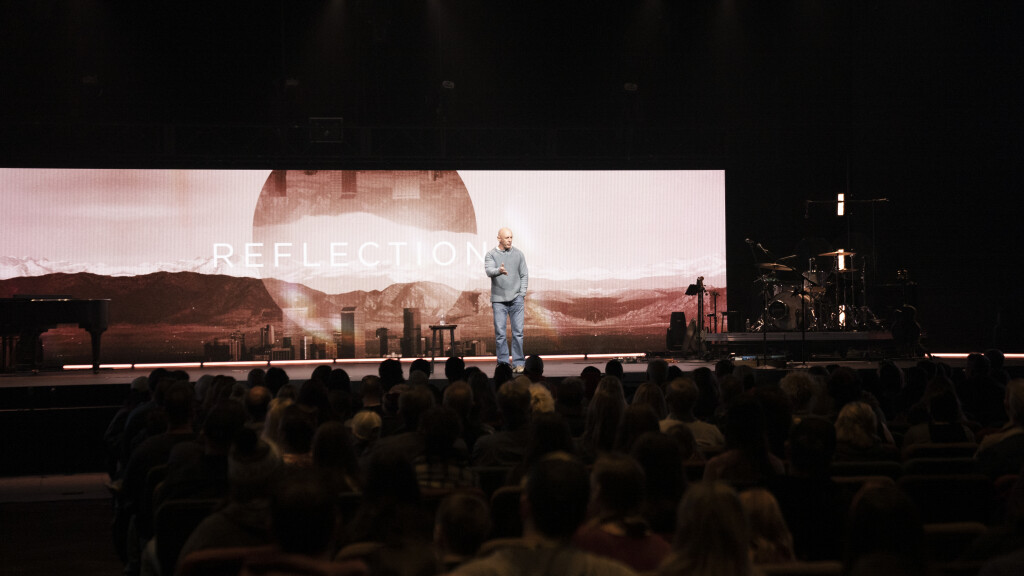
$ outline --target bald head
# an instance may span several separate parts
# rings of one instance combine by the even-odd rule
[[[510,249],[512,245],[513,235],[512,231],[506,227],[502,227],[498,232],[498,245],[501,250],[506,250]]]

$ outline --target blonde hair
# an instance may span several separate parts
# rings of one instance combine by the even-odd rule
[[[277,452],[282,452],[282,442],[279,428],[285,410],[295,402],[290,398],[273,398],[270,403],[262,434],[262,438],[270,444]]]
[[[754,572],[749,554],[750,532],[748,520],[735,490],[726,484],[718,482],[698,482],[689,486],[678,508],[677,527],[673,545],[673,552],[658,569],[658,574],[666,576],[684,574],[688,576],[749,576]]]
[[[836,436],[837,442],[845,442],[860,447],[870,447],[878,441],[876,433],[878,421],[873,409],[865,402],[848,402],[841,410],[835,422]]]
[[[752,561],[756,564],[787,562],[794,560],[793,539],[784,519],[777,501],[770,492],[762,488],[753,488],[740,493],[739,497],[748,519],[751,529],[750,552]]]
[[[555,401],[549,390],[542,384],[534,383],[529,385],[531,397],[531,402],[532,414],[536,414],[555,411]]]
[[[810,405],[816,394],[818,389],[818,383],[814,377],[806,371],[797,370],[789,373],[780,380],[779,385],[782,390],[792,403],[794,411],[800,412],[808,410]]]

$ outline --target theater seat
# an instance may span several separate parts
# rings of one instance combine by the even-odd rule
[[[161,569],[161,574],[173,574],[180,553],[185,543],[198,525],[221,504],[221,499],[177,499],[164,502],[156,512],[154,531],[156,540],[156,550]]]
[[[842,572],[842,563],[835,561],[796,561],[792,562],[771,564],[761,564],[756,567],[766,576],[839,576]]]
[[[971,457],[921,457],[903,461],[903,475],[963,474],[976,474],[980,472],[977,461]]]
[[[896,484],[917,504],[923,523],[954,522],[979,522],[987,524],[992,516],[993,493],[992,482],[987,476],[975,474],[965,475],[918,475],[901,477]]]
[[[498,489],[491,497],[491,507],[492,529],[491,538],[517,538],[522,536],[522,523],[519,511],[519,503],[523,488],[516,486],[506,486]]]
[[[929,559],[935,562],[951,562],[959,560],[978,537],[987,531],[986,525],[979,522],[953,522],[949,523],[929,523],[924,525],[924,535]]]
[[[950,458],[973,457],[978,447],[976,443],[972,442],[959,442],[957,443],[923,443],[913,444],[905,449],[903,453],[903,457],[904,461],[916,458]]]
[[[902,468],[901,463],[893,461],[844,461],[831,463],[830,472],[832,477],[843,476],[887,476],[895,480],[901,476],[902,472]]]

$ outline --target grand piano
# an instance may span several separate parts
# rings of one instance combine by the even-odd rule
[[[34,369],[38,369],[42,363],[40,340],[41,333],[62,324],[76,324],[90,334],[91,338],[93,371],[98,371],[101,336],[108,326],[109,299],[81,299],[60,295],[16,295],[11,298],[0,299],[0,335],[3,339],[2,356],[2,370],[13,370],[20,364],[28,364]]]

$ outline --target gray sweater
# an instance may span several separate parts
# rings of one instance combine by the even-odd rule
[[[485,257],[485,272],[491,279],[491,302],[510,302],[518,296],[526,296],[528,281],[528,271],[524,253],[513,246],[509,250],[504,251],[497,247],[488,251]],[[499,272],[503,263],[507,274],[503,275]]]

